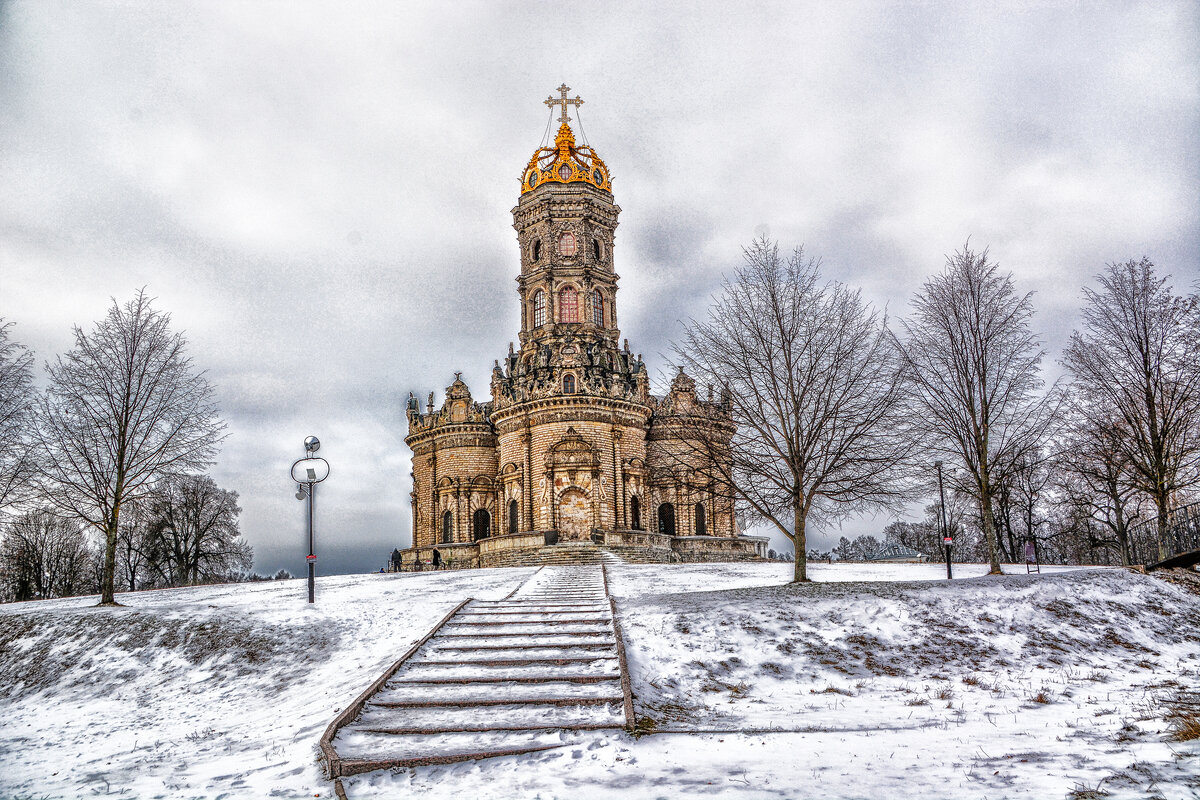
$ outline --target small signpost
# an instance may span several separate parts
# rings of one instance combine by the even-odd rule
[[[943,541],[945,548],[945,556],[947,572],[947,578],[952,580],[951,550],[953,542],[953,538],[947,535],[943,537]]]
[[[1035,543],[1031,538],[1025,542],[1025,558],[1027,570],[1027,574],[1036,572],[1040,575],[1040,563],[1037,556],[1037,551]]]
[[[306,558],[308,569],[308,603],[315,603],[315,569],[316,557],[315,553],[314,498],[316,484],[325,480],[329,474],[329,464],[325,459],[312,456],[321,446],[316,436],[309,436],[304,440],[305,457],[294,462],[291,468],[291,476],[297,485],[296,499],[308,498],[308,530],[309,552]]]

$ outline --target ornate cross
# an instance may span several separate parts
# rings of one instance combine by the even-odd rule
[[[561,123],[565,124],[569,123],[570,119],[567,113],[568,105],[582,106],[583,102],[578,95],[573,99],[568,99],[567,96],[569,89],[564,83],[557,88],[560,93],[560,98],[556,99],[551,96],[547,98],[544,102],[547,106],[552,108],[555,105],[562,105],[562,114],[559,119]]]

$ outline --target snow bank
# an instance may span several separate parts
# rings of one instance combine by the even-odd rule
[[[791,586],[788,563],[609,567],[608,576],[627,646],[643,737],[600,733],[534,756],[363,775],[345,782],[350,797],[454,797],[627,798],[696,796],[729,798],[1002,797],[1083,797],[1097,786],[1111,797],[1193,798],[1200,789],[1200,744],[1168,742],[1159,699],[1196,683],[1200,668],[1200,596],[1155,578],[1112,569],[943,581],[940,565],[813,565],[814,585]],[[94,609],[94,598],[0,606],[0,696],[7,724],[0,731],[0,797],[69,798],[109,793],[138,798],[329,797],[332,788],[318,770],[316,742],[334,714],[465,597],[499,599],[517,587],[533,569],[320,578],[316,606],[308,607],[304,580],[122,595],[125,609]]]
[[[499,599],[517,587],[534,570],[485,570],[434,574],[342,576],[318,579],[316,605],[307,605],[307,580],[190,588],[119,595],[123,609],[97,608],[93,597],[0,606],[0,691],[6,719],[0,735],[0,796],[75,797],[111,793],[140,798],[330,796],[331,786],[318,769],[316,741],[334,715],[450,610],[468,596]]]

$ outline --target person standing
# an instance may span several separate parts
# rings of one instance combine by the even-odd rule
[[[443,563],[441,554],[439,550],[435,548],[433,551],[432,558],[433,569],[437,570],[441,568]]]

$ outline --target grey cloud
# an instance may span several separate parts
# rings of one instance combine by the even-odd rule
[[[43,359],[70,346],[70,324],[91,325],[109,303],[145,284],[188,334],[195,358],[215,382],[231,434],[214,475],[242,495],[244,532],[258,550],[258,569],[303,571],[302,520],[285,472],[306,434],[322,436],[336,470],[321,498],[322,572],[373,568],[408,536],[408,464],[401,404],[409,391],[440,394],[460,369],[477,398],[487,398],[490,366],[517,334],[515,237],[510,218],[521,170],[546,128],[545,96],[563,80],[584,98],[583,130],[611,168],[622,215],[616,249],[621,329],[657,372],[682,319],[699,315],[760,224],[789,248],[801,243],[824,260],[826,275],[862,287],[868,299],[902,316],[912,293],[968,235],[1036,294],[1037,318],[1053,360],[1077,318],[1079,290],[1108,261],[1148,255],[1186,287],[1200,276],[1200,34],[1189,3],[1069,5],[991,4],[591,4],[524,3],[402,4],[365,1],[274,7],[194,1],[155,6],[12,2],[0,4],[0,163],[0,311]],[[847,535],[878,531],[885,520],[848,524]]]

